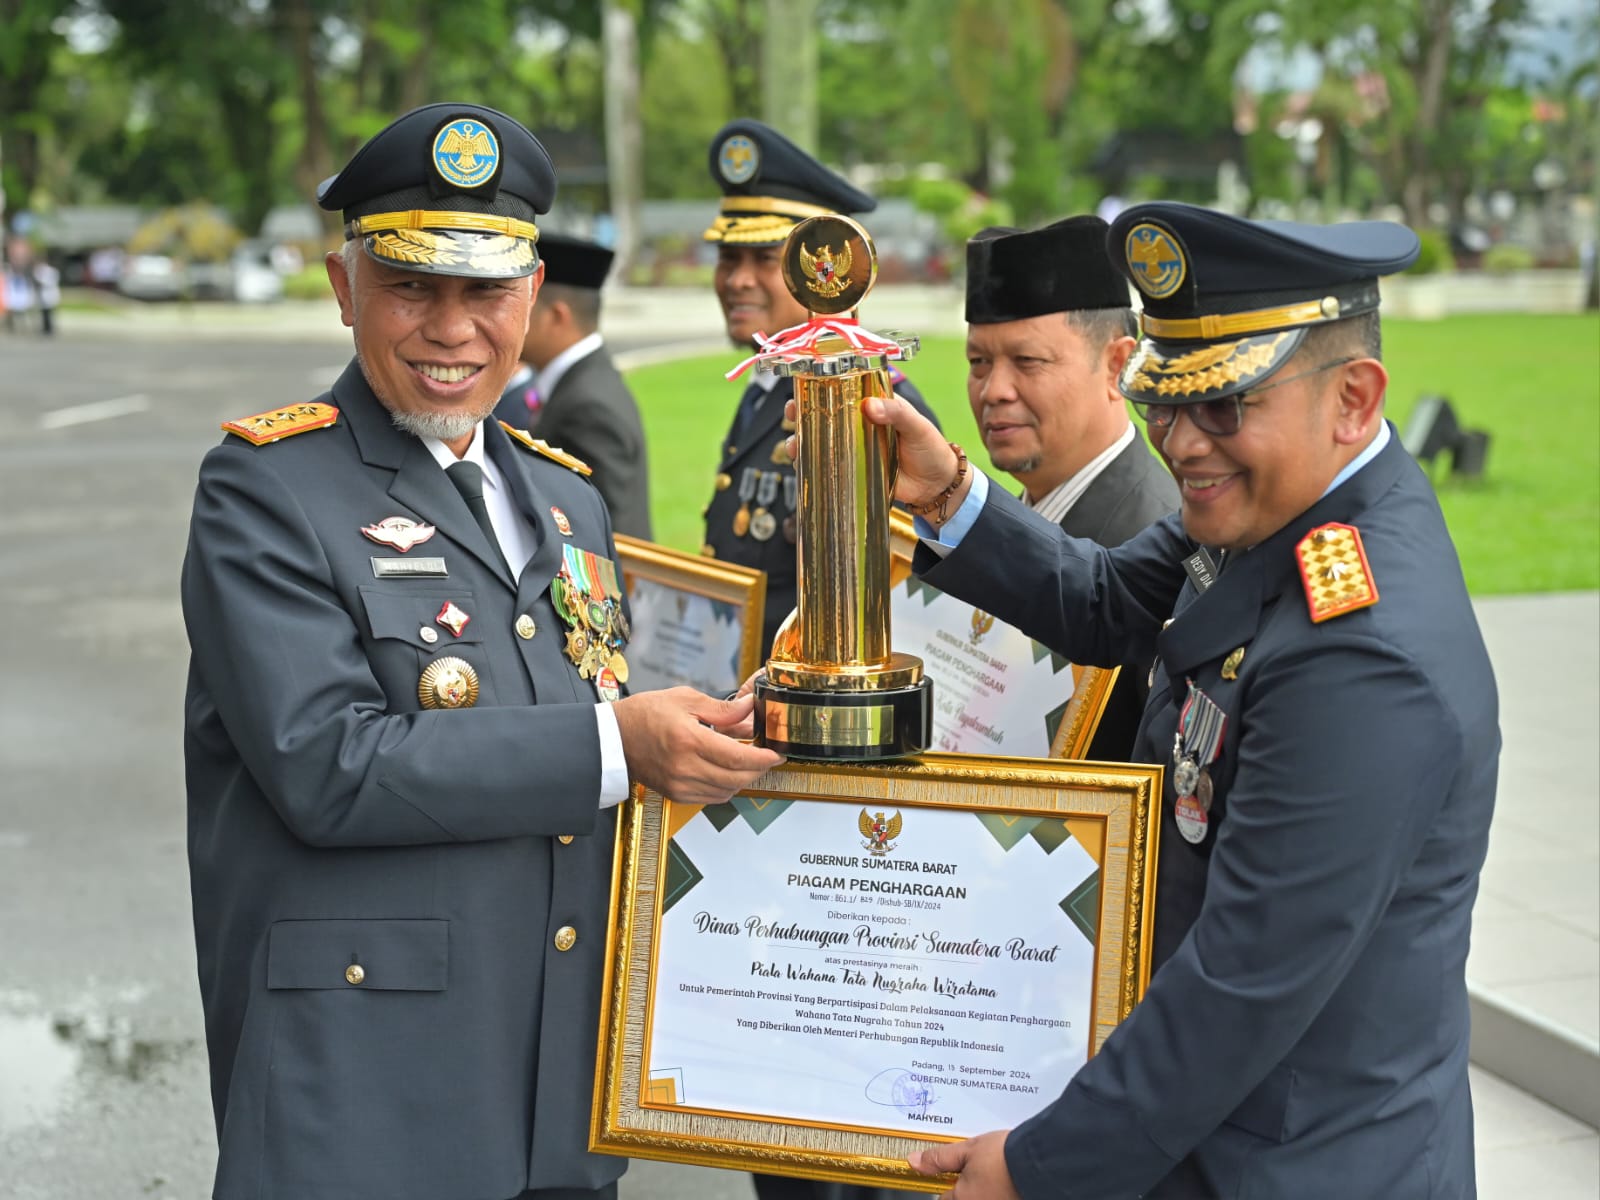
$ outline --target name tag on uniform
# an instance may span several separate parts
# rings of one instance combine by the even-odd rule
[[[370,560],[375,578],[406,577],[433,578],[447,578],[448,572],[443,557],[426,557],[413,559],[372,556]]]
[[[1183,567],[1199,593],[1203,593],[1215,583],[1217,574],[1216,568],[1206,550],[1202,546],[1193,554],[1183,560]]]

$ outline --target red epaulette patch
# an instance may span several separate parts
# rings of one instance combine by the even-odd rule
[[[1377,604],[1379,597],[1358,530],[1350,525],[1331,523],[1312,530],[1296,546],[1297,561],[1308,604],[1310,619],[1314,623]]]
[[[338,417],[338,409],[332,405],[320,403],[305,403],[225,422],[220,427],[224,432],[234,434],[255,445],[270,443],[301,433],[334,425]]]

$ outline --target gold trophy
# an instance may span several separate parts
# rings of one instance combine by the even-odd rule
[[[783,272],[788,290],[813,316],[799,341],[768,348],[788,350],[765,363],[775,373],[793,377],[796,404],[798,605],[781,626],[764,671],[755,678],[755,741],[794,759],[884,760],[923,751],[931,740],[932,688],[919,657],[890,651],[890,508],[895,472],[894,444],[889,428],[867,422],[860,411],[864,400],[893,394],[887,368],[889,351],[908,359],[920,346],[915,336],[870,334],[848,317],[876,281],[876,252],[865,229],[848,218],[827,214],[796,224],[783,248]]]

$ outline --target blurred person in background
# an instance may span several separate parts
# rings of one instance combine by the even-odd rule
[[[545,268],[544,281],[532,311],[518,370],[508,385],[495,413],[496,417],[584,460],[593,470],[592,480],[607,502],[615,531],[647,540],[651,538],[647,445],[638,405],[610,355],[599,329],[602,289],[615,253],[595,242],[549,233],[542,235],[538,246]]]

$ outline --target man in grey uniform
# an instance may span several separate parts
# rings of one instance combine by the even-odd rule
[[[913,565],[932,582],[1016,625],[1078,662],[1155,661],[1135,757],[1165,762],[1151,985],[1142,1001],[1056,1100],[1019,1126],[920,1153],[913,1161],[926,1172],[960,1171],[955,1197],[1269,1199],[1318,1196],[1444,1200],[1475,1196],[1465,965],[1473,905],[1493,807],[1499,746],[1495,683],[1452,544],[1430,484],[1384,420],[1377,278],[1412,263],[1419,243],[1408,228],[1379,222],[1326,227],[1248,221],[1179,203],[1130,207],[1109,230],[1112,256],[1145,297],[1144,339],[1120,380],[1180,485],[1181,511],[1112,550],[1067,535],[970,471],[907,405],[872,400],[868,413],[900,431],[899,499],[940,523]]]
[[[534,220],[552,201],[555,174],[538,140],[505,113],[465,103],[415,109],[373,137],[317,195],[321,206],[343,214],[347,245],[326,264],[358,356],[326,396],[234,422],[201,467],[181,588],[191,650],[185,736],[193,913],[219,1144],[217,1200],[474,1200],[612,1197],[626,1162],[586,1152],[617,804],[635,780],[689,802],[725,800],[779,759],[719,733],[748,710],[678,689],[625,698],[627,624],[607,513],[581,462],[487,419],[515,365],[541,275]]]
[[[1120,544],[1178,507],[1177,486],[1130,421],[1116,380],[1135,347],[1128,285],[1106,255],[1106,223],[1096,216],[1075,216],[1031,232],[1001,227],[983,230],[968,243],[966,295],[968,398],[991,463],[1023,484],[1023,503],[1073,536],[1089,538],[1107,547]],[[1147,692],[1144,663],[1123,664],[1085,758],[1112,761],[1129,759]]]

